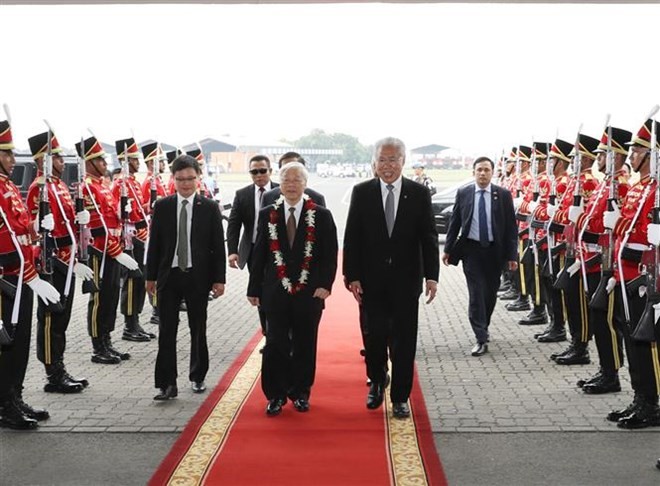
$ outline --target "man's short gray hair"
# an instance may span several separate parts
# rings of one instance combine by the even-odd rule
[[[306,167],[302,163],[295,161],[297,162],[290,162],[282,166],[279,172],[280,176],[280,181],[282,181],[287,173],[292,170],[299,172],[304,179],[305,183],[308,181],[309,173]]]
[[[377,161],[380,154],[381,149],[386,146],[396,147],[404,158],[405,159],[406,152],[406,148],[404,142],[398,138],[392,137],[386,137],[379,140],[375,143],[373,155],[373,161]]]

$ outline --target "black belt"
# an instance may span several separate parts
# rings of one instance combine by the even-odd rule
[[[495,245],[494,241],[489,241],[489,245],[487,247],[483,247],[480,242],[481,241],[468,238],[467,240],[466,238],[466,243],[470,244],[472,246],[476,246],[484,248],[489,248],[494,246]]]
[[[143,220],[136,223],[135,224],[135,228],[138,229],[143,229],[148,227],[147,221]]]
[[[624,260],[636,263],[641,263],[643,255],[644,252],[640,250],[637,250],[626,247],[624,247],[621,253],[621,258]]]
[[[176,266],[177,267],[173,267],[170,269],[177,271],[177,272],[187,274],[191,272],[192,271],[192,267],[189,267],[184,270],[183,271],[180,267]]]
[[[552,222],[549,227],[549,231],[556,233],[563,233],[565,228],[565,225],[559,224],[561,223]]]
[[[524,214],[517,213],[516,215],[516,219],[519,221],[523,222],[527,221],[528,217],[528,215],[524,215]]]
[[[586,243],[594,244],[598,244],[600,236],[602,236],[598,233],[589,232],[585,230],[582,236],[582,241]]]
[[[533,220],[531,224],[531,227],[535,229],[544,229],[545,227],[545,221]]]
[[[73,245],[73,241],[71,237],[67,235],[67,236],[60,237],[58,238],[54,238],[54,241],[56,248],[61,249]]]

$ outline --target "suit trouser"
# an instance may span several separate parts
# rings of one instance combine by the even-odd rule
[[[477,341],[485,344],[489,339],[489,327],[491,318],[497,299],[497,293],[501,268],[495,246],[483,247],[476,241],[467,240],[466,254],[463,258],[463,271],[466,278],[469,295],[468,317]]]
[[[403,402],[407,401],[412,388],[417,339],[419,300],[419,296],[414,297],[397,294],[392,290],[388,289],[378,295],[370,295],[367,288],[363,296],[363,311],[368,322],[369,330],[366,340],[366,354],[367,376],[374,383],[384,383],[387,370],[388,347],[392,366],[392,376],[390,392],[392,402]]]
[[[628,367],[633,390],[648,396],[657,396],[660,388],[660,365],[658,357],[657,342],[648,343],[634,340],[631,336],[630,325],[625,320],[621,291],[621,286],[617,284],[615,291],[615,309],[614,314],[617,327],[622,333],[628,359]],[[636,294],[628,297],[631,325],[636,325],[644,310],[646,299]]]
[[[114,258],[106,256],[102,279],[100,277],[102,257],[98,253],[94,252],[90,254],[90,264],[94,274],[93,278],[95,282],[100,289],[99,292],[94,292],[90,293],[87,318],[89,335],[93,338],[98,338],[110,333],[114,330],[118,304],[120,295],[119,288],[119,265]]]
[[[139,316],[143,309],[146,296],[145,282],[144,278],[145,272],[144,257],[145,247],[145,243],[133,236],[133,257],[138,263],[142,276],[138,278],[129,276],[129,272],[125,267],[121,267],[120,272],[122,284],[121,287],[121,313],[124,315],[126,323],[130,322],[139,323]]]
[[[600,368],[604,371],[609,373],[613,373],[617,371],[622,367],[624,359],[623,346],[623,336],[615,322],[615,292],[611,292],[608,297],[608,306],[607,310],[603,310],[590,308],[590,322],[593,328],[595,343],[598,351]]]
[[[266,313],[262,310],[261,306],[257,306],[261,329],[263,334],[266,335],[267,333],[267,320]],[[252,243],[251,246],[250,254],[247,260],[246,265],[248,269],[248,272],[250,272],[251,266],[252,256],[254,247],[254,243]]]
[[[66,332],[70,321],[75,290],[75,278],[72,278],[68,296],[64,296],[64,291],[67,279],[65,274],[56,268],[52,275],[52,283],[59,292],[61,297],[60,301],[64,309],[62,312],[58,313],[49,312],[41,299],[37,298],[37,339],[36,344],[38,360],[45,365],[51,365],[62,361],[64,352],[66,347]]]
[[[191,347],[189,371],[189,380],[195,382],[203,382],[209,367],[209,358],[206,332],[208,300],[208,292],[199,289],[191,271],[183,272],[177,268],[172,268],[167,280],[158,290],[158,298],[160,317],[160,322],[158,340],[159,347],[155,367],[155,388],[165,388],[169,385],[175,385],[178,376],[177,367],[177,335],[179,323],[179,309],[181,301],[185,300],[187,309],[188,321],[191,338]]]
[[[18,319],[15,329],[10,334],[13,338],[12,345],[0,346],[0,401],[7,399],[11,393],[12,389],[18,392],[22,390],[27,368],[29,357],[32,321],[33,299],[33,292],[27,285],[23,284]],[[0,312],[4,325],[8,329],[12,327],[10,323],[15,300],[2,293],[0,297]],[[18,280],[17,276],[6,276],[2,277],[15,286]]]
[[[266,336],[266,345],[263,351],[262,360],[262,390],[268,399],[284,398],[288,395],[294,399],[299,398],[309,398],[312,386],[315,378],[318,326],[322,313],[321,305],[307,306],[301,306],[291,303],[286,311],[279,311],[267,312],[268,328]],[[286,297],[291,300],[299,297]]]
[[[568,280],[568,287],[564,294],[567,306],[570,333],[573,342],[586,343],[590,340],[589,320],[588,297],[587,293],[588,289],[585,289],[584,282],[581,271],[579,271]]]

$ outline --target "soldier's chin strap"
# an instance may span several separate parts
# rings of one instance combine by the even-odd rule
[[[103,172],[99,170],[98,166],[96,164],[95,159],[89,161],[90,163],[94,168],[96,172],[96,177],[101,177],[105,174]]]
[[[4,166],[4,165],[0,163],[0,169],[4,175],[6,175],[8,177],[10,176],[9,172],[7,170]],[[5,151],[3,150],[3,152],[7,152]]]

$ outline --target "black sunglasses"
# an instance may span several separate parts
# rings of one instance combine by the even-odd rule
[[[262,174],[261,175],[268,173],[270,169],[266,168],[261,168],[259,169],[253,169],[249,170],[249,173],[252,175]]]

